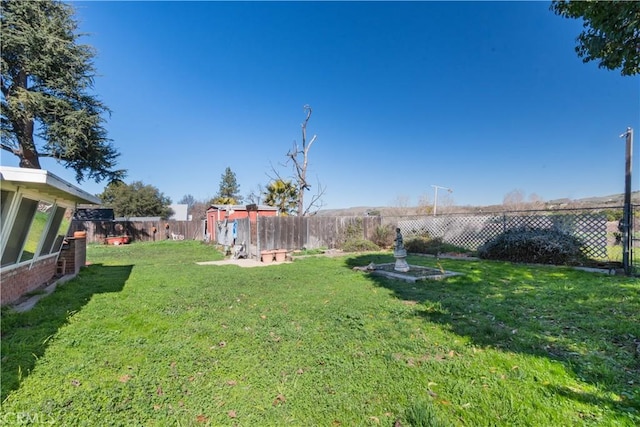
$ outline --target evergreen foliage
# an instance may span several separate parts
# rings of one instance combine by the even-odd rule
[[[129,185],[119,182],[110,183],[105,189],[103,193],[97,196],[102,200],[104,205],[113,208],[115,216],[128,218],[133,217],[158,216],[162,218],[166,218],[172,215],[172,211],[169,206],[171,203],[171,199],[165,196],[156,187],[149,185],[144,185],[141,181],[136,181]]]
[[[112,181],[125,177],[125,170],[114,170],[119,154],[108,139],[102,115],[109,112],[108,108],[89,91],[93,87],[95,71],[93,63],[94,49],[90,46],[78,43],[77,24],[73,17],[74,10],[70,5],[53,0],[33,1],[13,1],[3,0],[1,14],[1,71],[2,109],[0,131],[0,144],[2,149],[19,157],[21,167],[41,169],[40,158],[49,157],[75,171],[78,183],[88,177],[98,182],[105,180]]]
[[[235,174],[230,167],[227,167],[221,177],[218,193],[211,203],[216,204],[233,205],[242,203],[242,198],[239,192],[239,186]]]

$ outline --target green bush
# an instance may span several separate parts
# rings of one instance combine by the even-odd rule
[[[364,233],[363,222],[361,218],[357,218],[353,223],[347,225],[344,232],[345,236],[345,241],[353,240],[362,238]]]
[[[348,240],[343,244],[342,249],[346,252],[356,252],[375,251],[379,251],[380,247],[374,243],[368,240],[360,238],[361,239],[352,239]]]
[[[443,242],[441,238],[419,237],[415,237],[405,242],[405,249],[410,253],[415,253],[435,255],[446,253],[471,253],[471,250]]]
[[[623,210],[621,209],[607,209],[601,212],[605,215],[607,221],[620,221],[623,217]]]
[[[516,262],[524,262],[563,265],[571,265],[578,264],[584,261],[585,257],[581,251],[583,244],[579,238],[555,228],[549,229],[544,229],[523,227],[507,231],[487,242],[478,249],[477,253],[480,258]]]
[[[380,225],[375,228],[373,237],[372,241],[378,246],[382,248],[387,248],[392,246],[395,233],[393,227],[388,224],[386,225]]]
[[[379,251],[380,247],[376,244],[364,238],[364,233],[363,222],[361,218],[357,218],[353,223],[347,225],[344,231],[343,240],[341,239],[339,246],[343,250],[347,252]]]
[[[442,250],[443,243],[441,238],[417,237],[412,238],[405,242],[405,248],[408,252],[412,253],[431,254],[436,254],[443,251]]]

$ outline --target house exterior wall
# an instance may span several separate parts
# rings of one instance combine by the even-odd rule
[[[2,284],[0,295],[0,305],[4,305],[12,303],[18,300],[22,295],[40,288],[56,275],[57,257],[53,256],[35,261],[31,264],[20,265],[10,269],[2,269],[0,276],[0,280]]]
[[[66,251],[74,255],[61,254],[64,240],[69,225],[70,211],[80,203],[100,204],[98,198],[44,170],[0,166],[0,174],[2,201],[0,208],[0,251],[1,255],[0,276],[0,306],[15,302],[26,293],[39,289],[48,284],[59,276],[68,272],[75,275],[86,262],[86,238],[72,243]],[[66,271],[58,265],[58,259],[69,262],[70,271]]]
[[[3,269],[0,274],[0,280],[2,284],[0,295],[0,305],[10,304],[17,301],[20,297],[27,293],[41,288],[52,280],[59,276],[66,275],[77,275],[82,267],[86,265],[86,238],[68,238],[69,246],[61,250],[59,256],[52,255],[46,258],[39,259],[34,262]]]
[[[64,274],[68,274],[77,275],[79,272],[81,267],[85,266],[86,262],[86,243],[87,239],[83,237],[67,238],[68,244],[69,242],[68,248],[63,249],[60,253],[59,259],[64,261],[65,266],[64,269]]]

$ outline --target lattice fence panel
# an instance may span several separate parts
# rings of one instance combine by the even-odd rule
[[[577,213],[571,214],[512,215],[443,216],[406,218],[399,220],[397,225],[401,230],[405,239],[422,236],[439,237],[446,243],[468,249],[475,250],[489,240],[508,230],[524,227],[545,229],[558,228],[581,239],[584,243],[584,253],[590,257],[606,257],[607,253],[606,218],[603,214],[591,214]]]
[[[550,215],[528,216],[513,216],[508,218],[508,229],[526,227],[531,228],[550,229],[555,228],[579,238],[584,243],[583,250],[586,256],[597,258],[597,257],[607,257],[607,248],[606,217],[602,214],[581,214],[566,214]]]

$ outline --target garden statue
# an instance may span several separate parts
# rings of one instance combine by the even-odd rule
[[[400,228],[396,228],[396,236],[395,241],[394,256],[396,260],[394,268],[395,271],[404,272],[409,272],[410,268],[406,260],[407,253],[403,243],[403,237]]]
[[[403,238],[400,228],[396,228],[396,238],[393,240],[396,242],[395,245],[395,251],[403,250],[404,249]]]

